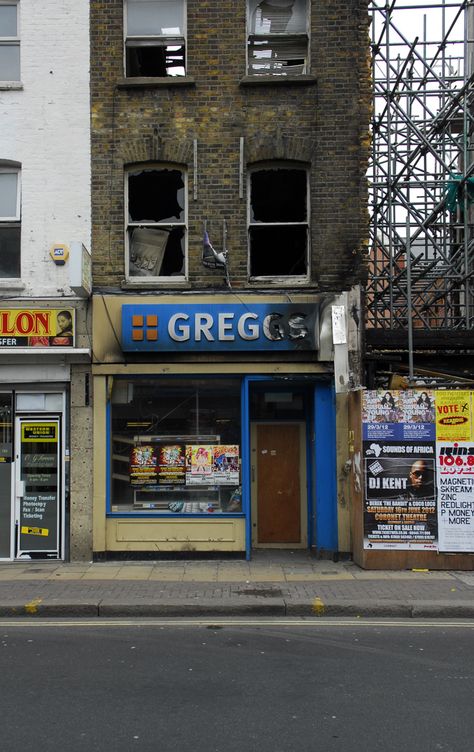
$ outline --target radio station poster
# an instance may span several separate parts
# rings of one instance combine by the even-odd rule
[[[375,390],[368,390],[363,393],[362,406],[363,434],[364,441],[370,439],[387,441],[400,439],[402,436],[402,415],[401,392],[397,391]]]
[[[186,445],[186,485],[205,485],[213,483],[213,445]]]
[[[437,442],[436,448],[437,458],[438,518],[439,542],[439,551],[450,553],[474,553],[474,441],[471,442]]]
[[[471,392],[462,390],[454,390],[444,391],[438,390],[436,393],[436,440],[439,442],[467,442],[474,438],[472,431],[471,398]]]
[[[365,489],[364,534],[364,549],[424,550],[437,550],[437,525],[435,483],[435,442],[385,442],[363,441]]]
[[[158,448],[158,485],[184,485],[186,480],[185,471],[185,445],[163,445]]]
[[[158,465],[156,453],[156,448],[150,445],[140,445],[132,448],[130,458],[130,483],[132,486],[153,485],[157,485],[158,481]]]
[[[239,485],[239,446],[235,445],[220,445],[213,447],[213,483],[223,485]]]

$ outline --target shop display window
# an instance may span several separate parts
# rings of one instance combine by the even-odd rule
[[[110,513],[120,513],[212,516],[222,514],[237,514],[242,512],[241,476],[241,442],[240,381],[231,379],[115,379],[112,387],[111,424],[111,490]]]

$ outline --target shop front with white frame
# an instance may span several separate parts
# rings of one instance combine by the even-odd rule
[[[71,394],[76,388],[78,371],[89,389],[89,379],[85,377],[90,363],[90,348],[78,348],[77,323],[82,327],[83,315],[77,316],[77,308],[5,308],[0,311],[0,493],[0,561],[63,559],[70,558],[71,506],[71,438],[77,439],[76,432],[81,433],[81,440],[87,442],[88,438],[76,419],[78,399],[76,395],[75,407],[71,409]],[[59,331],[58,316],[68,324],[68,331]]]

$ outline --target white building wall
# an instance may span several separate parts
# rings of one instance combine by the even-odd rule
[[[90,249],[90,179],[89,20],[89,0],[20,0],[21,72],[21,89],[5,89],[0,85],[0,160],[14,160],[22,164],[22,282],[13,291],[11,280],[0,280],[0,297],[8,290],[24,297],[55,297],[69,294],[68,282],[69,266],[55,266],[49,255],[51,245],[79,240]]]

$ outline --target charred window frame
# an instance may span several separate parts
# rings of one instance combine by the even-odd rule
[[[309,169],[301,163],[271,163],[254,166],[249,172],[248,203],[249,251],[249,275],[251,279],[274,281],[281,278],[290,279],[294,283],[308,281],[309,215]]]
[[[185,0],[125,0],[124,14],[125,44],[125,77],[171,77],[184,76],[186,69],[186,57]]]
[[[19,23],[19,6],[18,2],[0,0],[0,82],[16,83],[20,83],[20,46]]]
[[[133,165],[127,169],[125,182],[126,204],[126,270],[127,278],[136,281],[176,278],[185,279],[186,275],[187,211],[187,176],[184,168],[174,165],[142,165]]]
[[[248,20],[248,74],[255,76],[263,75],[278,76],[298,76],[309,72],[309,0],[248,0],[247,6]]]
[[[21,275],[21,183],[19,167],[5,167],[0,161],[0,278],[13,279],[19,279]]]

